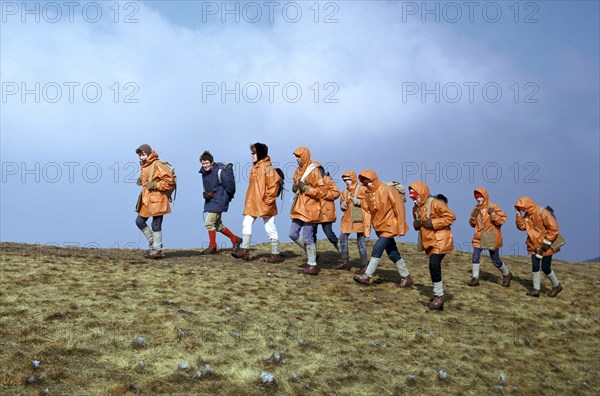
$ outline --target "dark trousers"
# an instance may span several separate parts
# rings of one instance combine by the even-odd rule
[[[323,230],[327,238],[333,245],[337,245],[339,241],[337,236],[333,230],[333,222],[328,222],[330,223],[320,223]],[[316,242],[317,238],[318,225],[314,227],[313,233],[313,237]]]
[[[401,259],[401,256],[396,244],[396,242],[393,238],[379,237],[374,246],[371,256],[377,258],[381,258],[384,251],[385,251],[390,259],[395,263]]]
[[[500,258],[499,253],[499,249],[495,249],[497,250],[489,250],[489,254],[493,264],[498,268],[502,267],[503,263]],[[474,247],[473,253],[472,256],[472,263],[477,264],[479,264],[482,251],[482,249]]]
[[[531,254],[532,260],[532,272],[539,272],[540,270],[540,260],[541,262],[541,268],[544,273],[544,274],[548,275],[552,272],[551,265],[552,259],[552,255],[548,256],[544,256],[541,260],[537,258],[535,254],[533,254],[532,256]]]
[[[162,229],[162,225],[163,217],[162,215],[160,216],[154,216],[152,219],[151,225],[152,231],[157,232],[161,231]],[[147,222],[148,218],[142,217],[138,215],[135,222],[137,226],[140,230],[142,230],[147,227]]]
[[[446,254],[432,254],[429,258],[429,267],[432,283],[442,282],[442,278],[441,263],[445,255]]]

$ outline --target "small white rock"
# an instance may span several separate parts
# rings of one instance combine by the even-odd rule
[[[299,380],[299,376],[294,372],[293,372],[290,377],[290,378],[293,382],[297,382]]]
[[[208,375],[212,373],[212,371],[211,367],[207,364],[205,364],[204,369],[205,375]]]
[[[415,376],[412,374],[408,374],[406,378],[409,383],[415,383],[416,381],[416,376]]]
[[[198,369],[195,373],[195,377],[196,379],[200,379],[202,376],[202,372],[199,370]]]
[[[273,375],[269,373],[265,372],[261,372],[259,375],[260,378],[263,384],[271,384],[273,383],[275,379]]]
[[[229,313],[230,311],[231,313],[231,309],[228,305],[228,307],[226,307],[225,311]]]
[[[179,362],[178,365],[178,369],[183,371],[188,370],[189,367],[187,363],[183,362]]]
[[[142,370],[145,369],[145,362],[142,360],[141,359],[138,363],[138,368]]]
[[[443,371],[444,370],[439,370],[438,375],[440,380],[445,380],[447,377],[447,372]]]
[[[32,365],[34,369],[36,369],[40,368],[41,362],[38,360],[34,360],[36,359],[32,360]]]
[[[499,376],[499,380],[501,384],[505,384],[506,380],[506,374],[502,372],[501,372]]]

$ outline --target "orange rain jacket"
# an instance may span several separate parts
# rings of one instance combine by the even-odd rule
[[[433,225],[433,229],[429,229],[422,227],[417,231],[421,233],[422,243],[426,253],[430,256],[433,254],[446,254],[453,251],[453,239],[450,226],[456,219],[455,215],[444,202],[434,198],[431,202],[431,207],[430,218]],[[413,206],[413,217],[422,221],[427,220],[427,213],[426,202],[430,195],[429,187],[424,183],[420,181],[415,181],[408,188],[418,192],[420,200],[419,205]]]
[[[405,235],[408,229],[406,222],[404,202],[399,192],[394,188],[380,181],[376,173],[372,170],[362,170],[359,177],[367,178],[372,181],[372,187],[366,191],[365,197],[366,207],[371,216],[371,223],[378,237],[392,238],[396,236],[401,236]]]
[[[246,195],[243,215],[247,215],[258,218],[269,218],[277,215],[277,209],[276,202],[280,178],[272,164],[269,155],[256,162],[252,167],[249,174],[249,183]]]
[[[304,182],[310,187],[307,192],[298,191],[295,196],[290,211],[290,215],[291,219],[300,220],[307,223],[316,223],[319,221],[322,204],[322,198],[326,195],[325,186],[325,182],[321,173],[317,166],[308,176]],[[311,155],[309,149],[305,147],[299,147],[294,151],[294,155],[298,155],[301,160],[301,164],[296,170],[293,176],[293,183],[296,184],[300,181],[305,171],[311,163]],[[314,164],[320,166],[319,162]]]
[[[139,215],[146,218],[163,215],[171,213],[170,205],[167,197],[163,191],[167,191],[173,188],[174,181],[172,175],[164,165],[159,160],[158,154],[153,149],[145,163],[140,165],[141,169],[142,197],[142,204],[139,211]],[[154,168],[152,178],[158,187],[154,190],[148,190],[146,185],[150,178],[151,169]]]
[[[348,171],[342,175],[342,178],[347,177],[352,181],[352,184],[341,192],[340,203],[345,202],[347,209],[345,210],[341,220],[341,233],[345,233],[350,234],[355,232],[358,233],[363,233],[366,237],[370,237],[371,221],[371,217],[368,211],[367,203],[365,201],[365,195],[367,191],[366,186],[359,185],[357,174],[353,171]],[[356,198],[360,200],[361,204],[360,208],[363,220],[363,222],[357,223],[353,223],[352,218],[352,212],[353,200],[356,189],[358,189]]]
[[[516,225],[519,230],[527,232],[527,238],[526,243],[529,254],[536,254],[539,250],[545,240],[552,243],[558,235],[559,231],[559,227],[557,222],[553,215],[546,209],[541,209],[531,198],[523,196],[518,199],[514,206],[517,211],[522,210],[526,211],[525,217],[519,213],[516,217]],[[549,256],[555,253],[551,248],[542,253],[543,256]]]
[[[493,205],[493,214],[487,214],[491,204],[489,200],[489,194],[486,188],[482,187],[474,190],[474,194],[478,193],[482,195],[484,199],[483,205],[476,205],[474,209],[478,209],[479,213],[476,219],[472,219],[470,215],[469,223],[471,227],[475,228],[475,232],[472,241],[472,247],[480,248],[481,231],[492,231],[496,233],[496,248],[501,248],[503,244],[502,234],[500,228],[506,222],[507,218],[506,214],[502,210],[495,202]]]
[[[322,206],[321,211],[318,222],[323,223],[335,222],[337,218],[336,208],[335,201],[341,194],[337,186],[333,180],[330,176],[324,176],[324,187],[326,192],[324,197],[322,199]]]

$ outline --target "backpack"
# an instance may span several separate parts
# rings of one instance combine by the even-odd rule
[[[553,208],[549,206],[547,206],[543,209],[546,209],[556,220],[556,216]],[[541,209],[540,212],[540,216],[541,218],[542,211]]]
[[[217,175],[219,183],[225,190],[228,194],[231,200],[233,199],[236,192],[236,185],[232,163],[225,164],[221,163],[214,163],[217,167]]]
[[[389,186],[395,188],[399,192],[401,196],[403,201],[406,202],[406,192],[404,187],[401,183],[394,181],[393,181],[385,183]]]
[[[276,196],[279,197],[281,196],[281,199],[283,199],[282,193],[283,195],[284,187],[285,175],[281,168],[274,168],[270,165],[266,168],[265,176],[266,175],[268,175],[270,168],[273,168],[277,174],[279,177],[278,187]]]
[[[175,200],[176,196],[177,182],[177,178],[174,167],[170,163],[160,160],[158,160],[154,162],[150,171],[150,180],[152,180],[155,166],[157,162],[159,162],[164,165],[167,170],[173,178],[173,185],[172,189],[164,191],[163,192],[167,197],[169,202],[173,202]]]

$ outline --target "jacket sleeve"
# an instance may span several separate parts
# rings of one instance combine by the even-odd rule
[[[469,224],[472,228],[476,228],[477,222],[477,218],[475,218],[471,217],[471,214],[469,214]],[[474,209],[477,208],[476,206]]]
[[[341,194],[337,186],[330,177],[326,177],[329,178],[325,184],[326,191],[325,194],[324,199],[330,201],[335,201]]]
[[[316,199],[320,199],[324,198],[327,192],[325,183],[324,178],[320,176],[318,169],[314,169],[307,178],[305,182],[309,189],[304,194],[311,198]]]
[[[491,221],[493,225],[497,226],[497,227],[502,225],[506,222],[507,218],[506,214],[503,211],[496,203],[493,207],[494,211],[491,216]]]
[[[515,221],[517,229],[523,231],[527,230],[526,229],[526,221],[524,217],[519,214],[517,214],[516,217],[516,221]]]
[[[548,241],[549,243],[554,242],[558,235],[559,231],[559,227],[557,222],[555,218],[551,215],[549,211],[544,209],[542,213],[541,219],[544,227],[546,231],[545,240],[544,242]]]
[[[155,170],[153,175],[153,179],[155,180],[157,186],[157,190],[162,191],[167,191],[172,189],[174,185],[174,179],[170,173],[162,163],[157,162],[155,166]]]
[[[274,167],[269,165],[269,168],[265,172],[264,178],[265,182],[265,190],[263,199],[266,204],[269,205],[273,204],[277,198],[277,191],[279,184],[280,180],[279,176],[275,170]]]
[[[442,229],[451,225],[456,219],[455,215],[450,208],[435,198],[432,202],[431,215],[431,219],[434,230]]]

